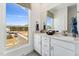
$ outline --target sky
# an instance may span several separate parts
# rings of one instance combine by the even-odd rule
[[[28,23],[28,10],[30,9],[25,8],[27,9],[23,9],[19,6],[13,3],[7,3],[6,6],[6,19],[7,25],[27,25]]]
[[[53,24],[53,19],[51,17],[47,17],[47,25],[52,26]]]
[[[28,11],[29,9],[28,8],[24,9],[23,9],[19,6],[13,3],[7,3],[6,6],[6,19],[7,25],[27,25],[29,20],[28,19]],[[52,18],[48,17],[47,18],[47,25],[51,25],[53,23]]]

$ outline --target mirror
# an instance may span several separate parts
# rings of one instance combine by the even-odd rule
[[[72,31],[72,19],[75,17],[77,17],[77,5],[75,4],[76,5],[72,5],[68,7],[68,15],[67,26],[67,30],[70,34]]]
[[[54,22],[53,21],[54,19],[50,17],[47,17],[47,29],[53,29],[54,27]]]
[[[60,32],[64,32],[65,31],[69,33],[73,32],[72,31],[72,24],[71,26],[72,21],[72,17],[77,16],[77,6],[74,2],[73,4],[69,3],[63,3],[59,5],[54,8],[50,9],[47,13],[47,29],[51,29],[52,26],[52,29],[57,30]],[[48,20],[51,19],[53,20]],[[49,28],[49,26],[50,26],[50,27]]]
[[[53,31],[54,27],[54,21],[53,14],[52,13],[48,11],[47,14],[47,19],[46,23],[47,27],[46,25],[47,29],[47,30],[52,29]]]

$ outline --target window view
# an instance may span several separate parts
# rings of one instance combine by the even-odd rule
[[[7,35],[6,46],[7,48],[11,48],[18,47],[29,43],[27,42],[29,41],[28,38],[28,33],[29,35],[28,30],[28,17],[29,9],[27,8],[25,9],[16,4],[11,3],[7,3],[6,6],[6,27]]]
[[[53,18],[49,17],[47,17],[47,29],[51,29],[54,28],[53,26],[54,22],[53,24]]]

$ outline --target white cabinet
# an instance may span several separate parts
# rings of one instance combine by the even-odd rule
[[[57,56],[74,56],[74,52],[70,50],[68,50],[62,47],[58,46],[54,44],[53,48],[54,46],[54,55]]]
[[[34,48],[40,55],[45,56],[73,56],[77,54],[78,55],[79,55],[78,51],[79,52],[79,45],[77,45],[78,48],[76,48],[75,43],[71,43],[71,42],[64,41],[64,38],[62,41],[60,38],[56,38],[51,36],[38,34],[35,34],[34,37]],[[62,36],[62,38],[63,38],[63,37]],[[76,51],[76,52],[75,53],[75,51]]]
[[[42,46],[41,39],[41,35],[39,34],[35,34],[34,37],[34,48],[41,56],[41,44]]]
[[[50,50],[51,52],[50,51],[52,57],[53,55],[54,57],[54,47],[52,45]]]
[[[68,42],[58,39],[52,39],[51,42],[51,46],[53,46],[55,44],[59,46],[63,47],[69,50],[74,51],[75,50],[74,46],[75,48],[75,44],[73,43]]]
[[[79,56],[79,43],[74,46],[76,46],[75,50],[76,48],[75,52],[76,50],[76,56]]]
[[[67,42],[57,39],[53,39],[55,38],[51,39],[51,46],[52,46],[54,51],[53,51],[55,56],[71,56],[75,55],[75,44]]]
[[[48,37],[42,36],[42,55],[45,56],[50,56],[50,39],[52,38]]]

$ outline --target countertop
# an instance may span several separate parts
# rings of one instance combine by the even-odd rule
[[[60,33],[57,33],[53,35],[48,35],[45,33],[37,33],[35,34],[40,34],[41,36],[52,37],[50,38],[60,40],[72,43],[78,43],[79,45],[79,37],[73,38],[75,37],[69,36],[65,36]]]

